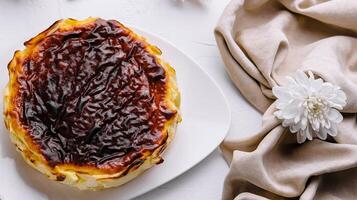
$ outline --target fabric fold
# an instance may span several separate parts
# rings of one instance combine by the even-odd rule
[[[340,1],[336,0],[326,1],[294,0],[232,0],[221,17],[215,30],[215,37],[228,74],[243,96],[257,109],[263,113],[262,130],[248,137],[242,139],[239,132],[231,134],[220,146],[226,160],[230,163],[230,169],[224,184],[223,199],[357,199],[357,97],[357,1],[351,0]],[[338,125],[338,135],[325,141],[316,139],[297,145],[296,135],[289,132],[273,114],[275,110],[275,98],[271,91],[272,87],[286,83],[285,77],[294,74],[297,70],[311,71],[317,76],[340,87],[347,94],[347,104],[342,112],[345,119]]]

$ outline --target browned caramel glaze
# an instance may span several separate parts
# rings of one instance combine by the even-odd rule
[[[37,45],[37,49],[23,62],[23,72],[18,78],[19,85],[20,109],[21,107],[20,119],[24,127],[29,133],[50,165],[67,164],[83,165],[104,168],[109,166],[124,167],[134,163],[139,162],[144,152],[150,152],[163,143],[167,136],[162,130],[164,123],[175,114],[166,109],[161,101],[165,94],[166,76],[165,71],[153,55],[148,52],[146,44],[134,38],[127,29],[117,22],[98,19],[92,23],[77,27],[70,30],[58,30],[45,37]]]

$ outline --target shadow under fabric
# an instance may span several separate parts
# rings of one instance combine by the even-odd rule
[[[263,113],[262,130],[244,139],[239,138],[240,132],[233,133],[227,137],[221,145],[221,149],[227,161],[230,165],[230,169],[224,184],[223,199],[253,199],[353,199],[357,199],[357,40],[357,0],[279,0],[233,0],[226,8],[218,23],[215,32],[216,41],[230,77],[246,99],[257,109]],[[305,72],[309,70],[326,81],[341,87],[347,96],[347,103],[342,112],[344,119],[338,126],[338,135],[325,141],[316,139],[297,145],[296,135],[289,132],[273,114],[275,110],[274,99],[271,88],[276,85],[284,85],[286,77],[292,75],[299,69]]]

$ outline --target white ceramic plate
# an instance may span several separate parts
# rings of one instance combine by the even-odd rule
[[[225,99],[221,91],[216,84],[193,60],[166,41],[146,32],[135,29],[137,33],[141,34],[147,38],[149,42],[156,45],[162,50],[164,59],[167,61],[176,69],[178,82],[182,97],[182,102],[181,109],[183,120],[181,124],[179,124],[176,135],[172,143],[167,149],[163,156],[165,161],[161,164],[154,167],[132,181],[120,187],[101,191],[81,191],[49,180],[43,175],[29,167],[15,150],[14,146],[10,143],[7,132],[3,124],[1,127],[1,151],[3,158],[0,159],[0,175],[1,179],[0,184],[0,199],[7,200],[16,200],[20,199],[33,200],[40,200],[44,199],[57,200],[115,200],[130,199],[149,191],[173,179],[191,168],[206,157],[218,146],[225,136],[228,130],[230,123],[230,113]],[[1,72],[1,87],[8,81],[6,68],[2,65]]]

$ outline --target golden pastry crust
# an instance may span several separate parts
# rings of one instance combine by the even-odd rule
[[[83,21],[79,21],[72,19],[67,19],[58,21],[49,28],[29,41],[25,43],[26,48],[22,51],[16,51],[13,58],[8,66],[9,72],[9,82],[5,89],[4,102],[4,112],[5,124],[9,131],[11,139],[27,163],[53,180],[76,187],[80,189],[86,189],[97,190],[121,185],[133,179],[147,169],[158,163],[162,162],[161,154],[173,138],[177,124],[181,119],[179,112],[180,98],[180,94],[177,88],[175,70],[167,63],[161,59],[161,51],[156,47],[150,44],[143,38],[121,24],[114,21],[109,22],[113,26],[117,26],[118,30],[126,32],[131,39],[140,42],[141,47],[153,57],[158,65],[165,71],[164,91],[153,92],[153,96],[158,95],[164,95],[160,100],[160,105],[164,105],[165,111],[171,113],[169,117],[164,120],[157,137],[155,148],[149,149],[138,149],[139,157],[134,159],[128,160],[131,162],[123,164],[122,160],[118,163],[112,162],[109,164],[87,164],[90,162],[76,163],[65,161],[51,161],[51,157],[46,155],[44,147],[39,144],[39,140],[34,139],[34,134],[22,118],[24,111],[23,105],[26,100],[21,92],[23,87],[20,83],[24,82],[25,64],[28,60],[35,59],[37,54],[47,50],[41,46],[44,40],[58,33],[77,31],[83,27],[89,27],[97,23],[108,23],[104,20],[95,18],[89,18]]]

